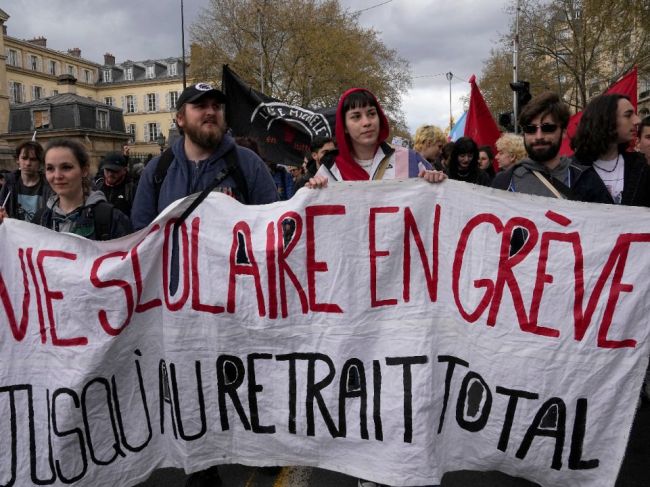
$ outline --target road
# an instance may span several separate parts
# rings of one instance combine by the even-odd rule
[[[268,469],[235,465],[226,465],[219,468],[223,481],[223,487],[356,487],[358,480],[339,473],[305,467],[289,467],[274,469]],[[646,403],[639,408],[634,423],[624,462],[615,487],[648,487],[650,483],[650,418],[650,404]],[[442,487],[534,487],[538,484],[513,478],[503,474],[493,472],[487,473],[462,471],[449,473],[443,477]],[[181,469],[163,469],[154,472],[148,481],[136,487],[184,487],[186,476]]]

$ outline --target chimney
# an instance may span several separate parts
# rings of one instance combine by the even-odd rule
[[[57,77],[57,84],[59,87],[59,94],[65,94],[67,93],[72,94],[76,94],[76,85],[77,79],[72,75],[68,74],[64,74]]]
[[[105,53],[104,56],[104,64],[107,65],[111,65],[111,66],[115,65],[115,58],[112,54],[108,53]]]
[[[37,46],[45,48],[47,47],[47,39],[41,36],[26,41]]]
[[[79,48],[71,48],[73,49],[68,49],[68,54],[75,57],[80,58],[81,56],[81,49]]]

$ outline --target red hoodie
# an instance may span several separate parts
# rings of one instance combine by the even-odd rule
[[[343,106],[347,97],[354,92],[365,91],[373,98],[376,104],[380,123],[379,135],[377,142],[377,147],[386,140],[389,134],[389,127],[388,120],[376,98],[370,91],[362,88],[353,88],[346,91],[341,97],[338,104],[336,114],[336,140],[339,153],[336,159],[336,165],[344,181],[345,180],[369,180],[370,178],[368,174],[354,159],[352,155],[352,144],[349,136],[345,130],[345,118],[343,112]]]

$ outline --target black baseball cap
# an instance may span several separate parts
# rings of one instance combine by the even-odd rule
[[[177,112],[185,103],[192,103],[205,96],[212,96],[220,103],[225,103],[227,99],[223,92],[213,87],[208,83],[204,82],[200,82],[185,88],[179,97],[176,104],[176,108]]]
[[[117,171],[129,167],[126,159],[121,153],[117,152],[111,152],[106,155],[103,160],[101,165],[103,169]]]

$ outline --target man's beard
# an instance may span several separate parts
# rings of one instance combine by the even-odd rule
[[[183,128],[184,134],[195,144],[204,149],[213,150],[218,146],[222,139],[226,129],[225,124],[221,123],[217,120],[205,120],[195,125],[188,124]],[[209,128],[202,126],[205,121],[213,122],[213,126]]]
[[[551,142],[550,145],[545,146],[541,147],[534,147],[530,145],[524,141],[525,148],[530,159],[536,162],[540,163],[544,163],[553,159],[557,156],[561,147],[561,139],[556,142]]]

